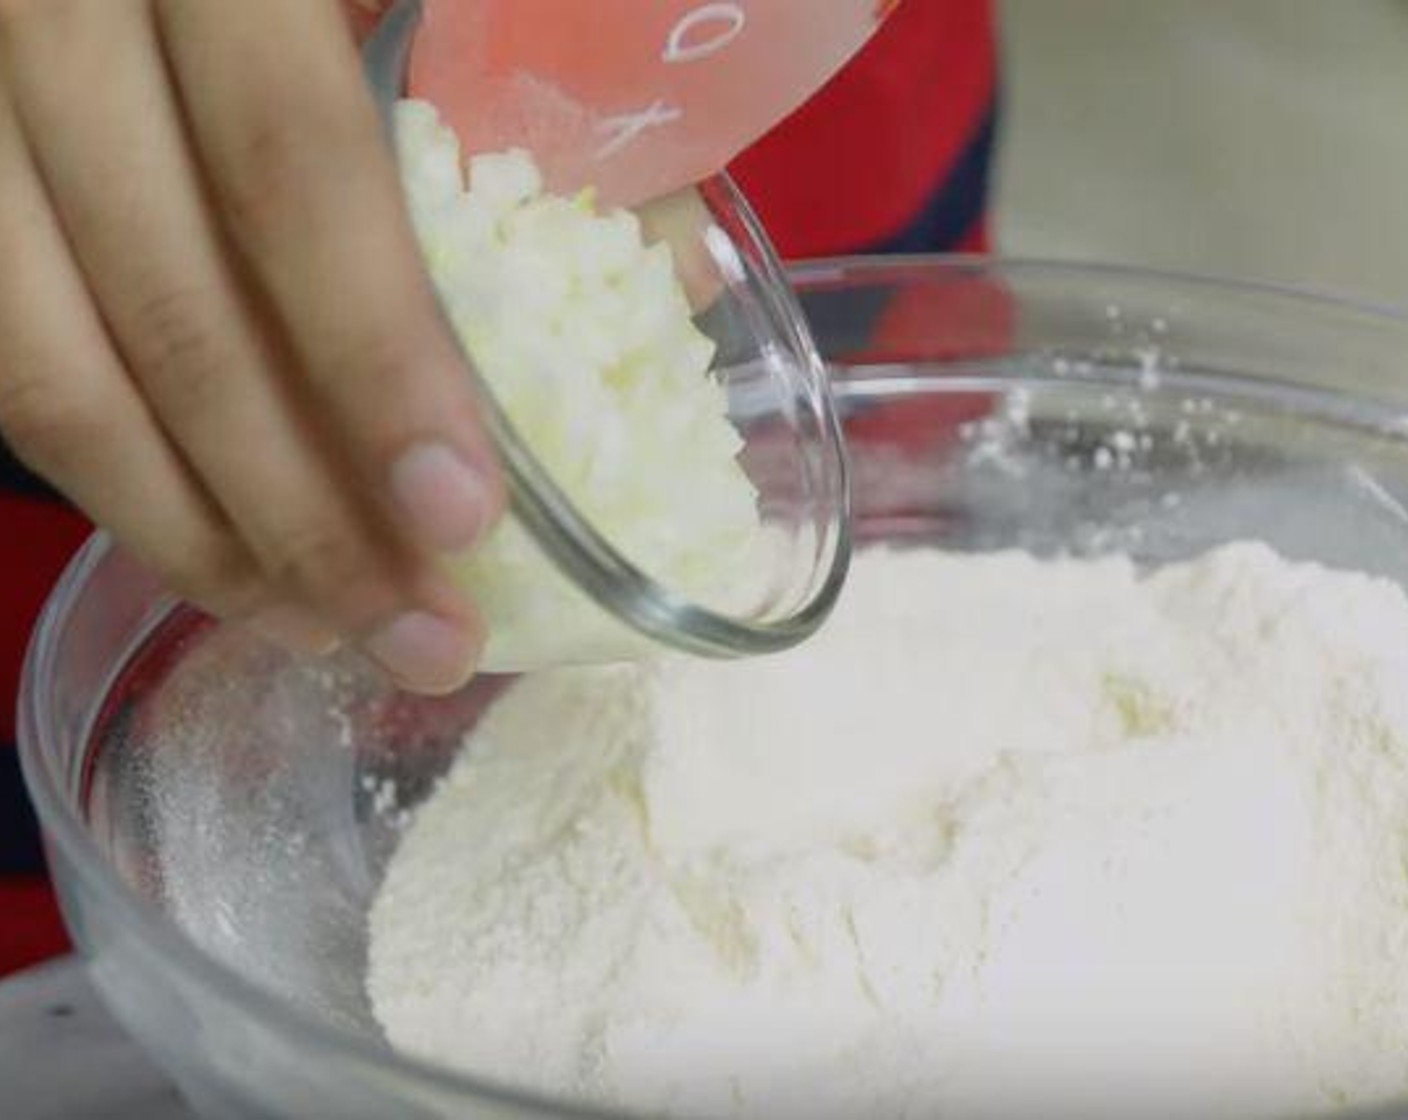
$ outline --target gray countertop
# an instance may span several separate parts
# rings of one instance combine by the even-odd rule
[[[88,979],[83,963],[76,958],[69,958],[13,976],[0,984],[0,1114],[7,1120],[193,1120],[173,1087],[107,1013]]]

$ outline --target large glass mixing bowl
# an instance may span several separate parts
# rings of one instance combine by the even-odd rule
[[[431,703],[396,695],[349,664],[296,665],[242,632],[210,625],[162,596],[152,582],[100,537],[76,558],[45,612],[26,664],[21,715],[22,762],[44,826],[66,916],[104,997],[204,1114],[213,1117],[566,1116],[590,1113],[515,1091],[512,1069],[467,1078],[398,1057],[380,1039],[363,994],[366,910],[407,810],[428,792],[478,711],[512,680],[484,677],[459,697]],[[1408,317],[1282,291],[1122,270],[982,261],[909,259],[814,263],[793,275],[834,373],[854,463],[856,538],[971,551],[1020,546],[1042,552],[1124,549],[1149,562],[1187,556],[1230,538],[1261,537],[1289,555],[1408,578]]]

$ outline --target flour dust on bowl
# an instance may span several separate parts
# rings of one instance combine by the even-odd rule
[[[76,561],[45,613],[25,671],[21,749],[69,922],[113,1008],[207,1116],[697,1116],[1320,1115],[1408,1109],[1408,885],[1402,824],[1408,817],[1408,436],[1408,323],[1392,314],[1274,290],[1119,270],[921,259],[808,264],[793,275],[833,374],[854,469],[858,558],[850,591],[816,639],[777,657],[488,676],[444,701],[408,699],[341,661],[307,666],[173,606],[123,557],[98,540]]]

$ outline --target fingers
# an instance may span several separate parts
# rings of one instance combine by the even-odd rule
[[[180,18],[162,43],[148,4],[133,0],[70,0],[62,5],[29,5],[23,18],[3,19],[5,64],[33,157],[66,236],[74,298],[106,345],[109,380],[127,394],[147,428],[133,444],[154,448],[242,557],[259,602],[276,601],[264,624],[283,631],[303,629],[305,605],[335,632],[352,635],[403,684],[421,691],[448,691],[466,678],[483,643],[482,625],[435,561],[431,550],[469,547],[485,530],[501,504],[491,460],[474,421],[467,380],[439,323],[417,257],[410,258],[421,301],[406,296],[413,283],[380,284],[388,258],[375,232],[362,253],[340,253],[339,242],[361,243],[357,225],[404,227],[393,167],[377,145],[333,149],[341,174],[387,179],[392,189],[342,222],[324,216],[338,208],[336,178],[304,182],[289,166],[318,166],[316,133],[248,141],[232,164],[201,163],[205,150],[223,150],[201,131],[228,119],[229,107],[179,105],[167,62],[256,47],[219,20],[246,7],[223,0],[179,0]],[[257,91],[255,119],[270,120],[305,91],[262,81],[303,31],[322,35],[328,56],[305,64],[329,68],[319,112],[331,119],[361,110],[358,74],[336,6],[307,0],[265,12],[261,45],[242,58],[241,90]],[[244,193],[297,184],[294,209],[317,220],[276,231],[285,211]],[[160,519],[146,505],[135,510],[136,529],[94,512],[121,535],[147,534],[167,567],[173,550],[146,522]],[[70,92],[101,70],[103,97],[74,99]],[[43,339],[71,335],[62,316],[53,311]],[[314,10],[329,18],[328,28],[297,27]],[[131,474],[116,473],[112,488],[136,495]],[[260,232],[236,254],[229,245],[251,227]],[[93,485],[83,465],[80,479],[66,490]]]
[[[726,285],[720,262],[715,258],[707,234],[715,219],[698,191],[691,188],[676,192],[651,201],[638,208],[637,212],[647,243],[665,241],[670,245],[677,273],[691,306],[697,311],[708,309],[718,298]]]
[[[16,454],[60,488],[96,522],[107,527],[174,590],[213,612],[237,616],[251,611],[266,596],[256,566],[222,517],[166,442],[141,398],[129,383],[90,300],[36,174],[8,101],[0,97],[0,257],[0,431]]]
[[[459,551],[475,545],[503,509],[502,488],[459,349],[441,318],[405,211],[392,154],[347,36],[332,33],[341,15],[329,0],[245,0],[241,3],[159,0],[157,8],[171,62],[223,223],[276,308],[295,354],[306,372],[306,390],[368,475],[367,482],[431,547]],[[283,30],[275,43],[267,32],[277,22]]]
[[[164,80],[153,27],[122,0],[93,0],[84,19],[62,29],[53,20],[27,36],[14,75],[17,98],[35,144],[37,160],[88,282],[128,368],[166,431],[252,546],[265,570],[343,630],[357,632],[394,613],[398,598],[391,557],[367,556],[357,512],[335,484],[310,425],[302,425],[290,391],[272,372],[279,359],[276,343],[262,335],[203,211],[194,167],[184,148],[178,119]],[[68,81],[101,52],[106,61],[105,94],[98,104],[83,104],[68,95]]]

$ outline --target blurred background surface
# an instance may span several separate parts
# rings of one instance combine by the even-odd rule
[[[1134,263],[1277,281],[1348,293],[1408,307],[1408,1],[1390,0],[1004,0],[1000,8],[1004,55],[1004,115],[994,212],[997,247],[1005,253]]]

